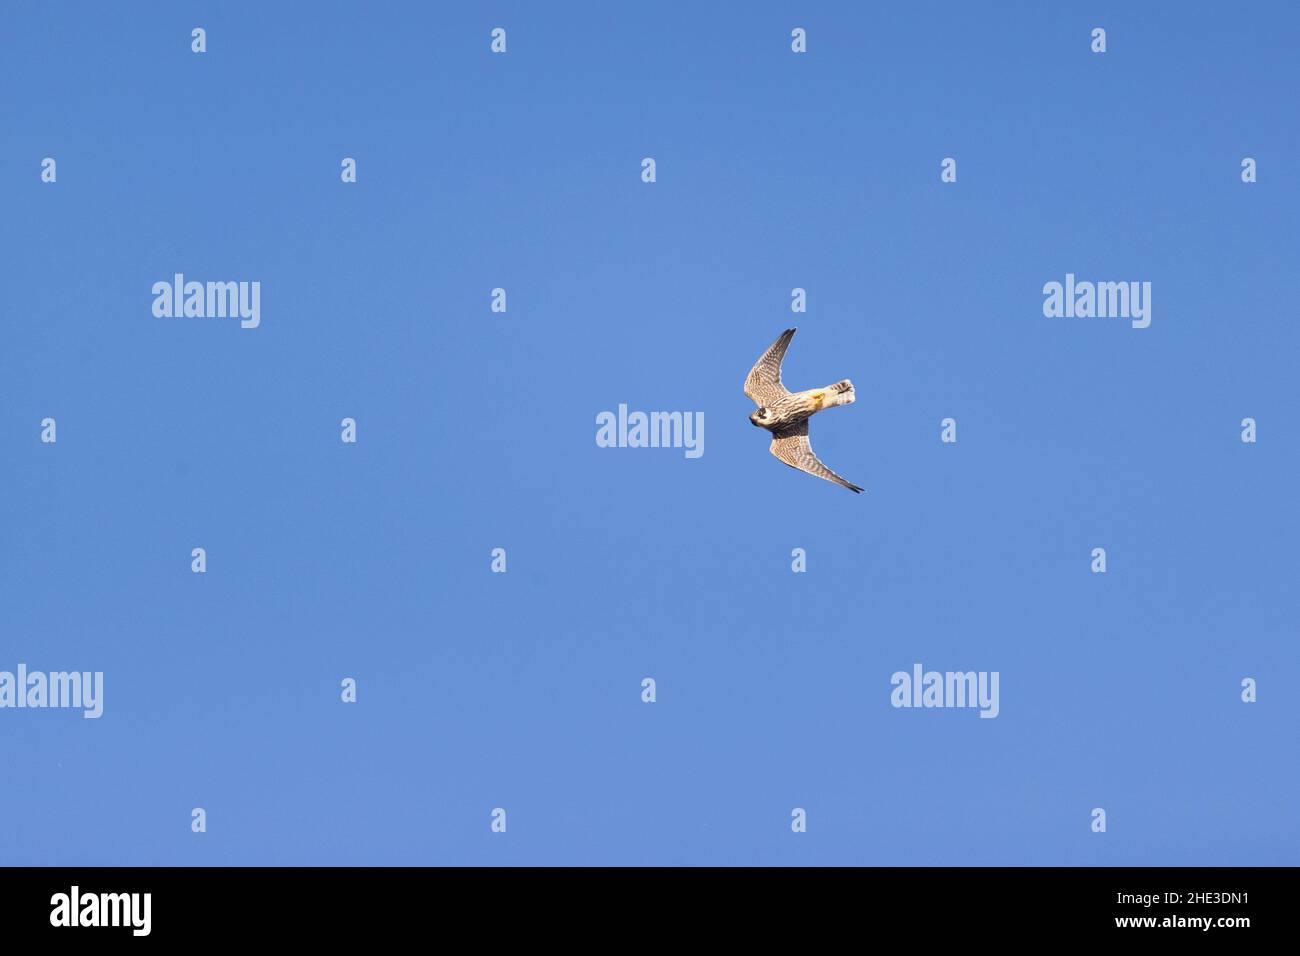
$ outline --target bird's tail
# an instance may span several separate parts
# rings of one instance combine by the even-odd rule
[[[829,386],[827,390],[829,395],[828,407],[834,407],[853,404],[856,398],[854,387],[850,380],[846,379]]]

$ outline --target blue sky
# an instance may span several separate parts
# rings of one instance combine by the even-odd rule
[[[1297,10],[1263,3],[1245,17],[1211,4],[652,4],[327,5],[310,13],[273,4],[25,5],[7,7],[0,35],[0,249],[8,265],[0,369],[0,669],[104,671],[104,717],[57,710],[0,710],[0,864],[1297,864],[1299,860],[1295,355]],[[858,403],[817,417],[812,438],[827,464],[869,490],[859,497],[786,468],[770,456],[740,385],[756,356],[788,325],[798,325],[784,377],[795,388],[853,378]],[[260,280],[262,323],[153,317],[151,284],[179,272],[195,280]],[[891,674],[925,668],[1000,672],[1000,715],[890,707]],[[1065,277],[1152,282],[1152,323],[1044,317],[1042,286]],[[595,415],[618,408],[704,412],[705,451],[597,448]],[[957,444],[939,442],[940,419],[958,420]],[[342,157],[357,158],[358,183],[340,183]],[[1107,548],[1107,574],[1089,572],[1092,548]],[[791,288],[807,289],[807,314],[790,313]],[[190,573],[191,548],[207,549],[208,572]],[[1239,700],[1242,677],[1258,680],[1258,703]],[[359,681],[357,704],[339,702],[345,676]],[[488,310],[493,287],[507,289],[508,313]],[[939,182],[942,158],[958,160],[958,182]],[[808,29],[808,54],[790,52],[795,26]],[[208,833],[190,832],[191,808],[207,810]],[[208,53],[189,51],[193,27],[207,29]],[[492,808],[507,809],[507,833],[489,832]],[[1240,182],[1244,156],[1258,160],[1258,183]],[[1091,808],[1107,809],[1107,833],[1090,832]],[[57,418],[58,443],[40,443],[44,417]],[[808,833],[790,832],[793,807],[807,809]],[[359,423],[355,446],[339,441],[345,416]],[[494,547],[507,549],[508,573],[490,573]],[[507,29],[508,53],[488,51],[496,26]],[[1239,440],[1245,416],[1258,420],[1258,443]],[[1107,29],[1107,53],[1088,50],[1095,26]],[[57,183],[39,180],[45,156],[57,159]],[[794,547],[807,550],[807,573],[790,572]],[[643,677],[658,681],[655,704],[640,701]]]

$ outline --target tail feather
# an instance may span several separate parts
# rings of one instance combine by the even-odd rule
[[[851,380],[846,379],[829,386],[828,391],[832,398],[830,405],[834,407],[853,404],[856,398],[854,387]]]

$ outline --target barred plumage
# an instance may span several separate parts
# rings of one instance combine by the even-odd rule
[[[841,485],[857,493],[864,489],[838,475],[823,464],[812,451],[808,435],[808,418],[826,408],[852,404],[856,397],[852,381],[845,379],[822,388],[790,393],[781,382],[781,366],[786,351],[796,329],[786,329],[757,361],[745,381],[744,391],[759,407],[750,417],[751,422],[772,432],[774,437],[770,449],[774,456],[794,468]]]

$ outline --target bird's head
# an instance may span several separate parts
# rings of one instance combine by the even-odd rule
[[[765,427],[771,422],[771,413],[767,407],[761,406],[754,412],[749,417],[752,424],[758,427]]]

